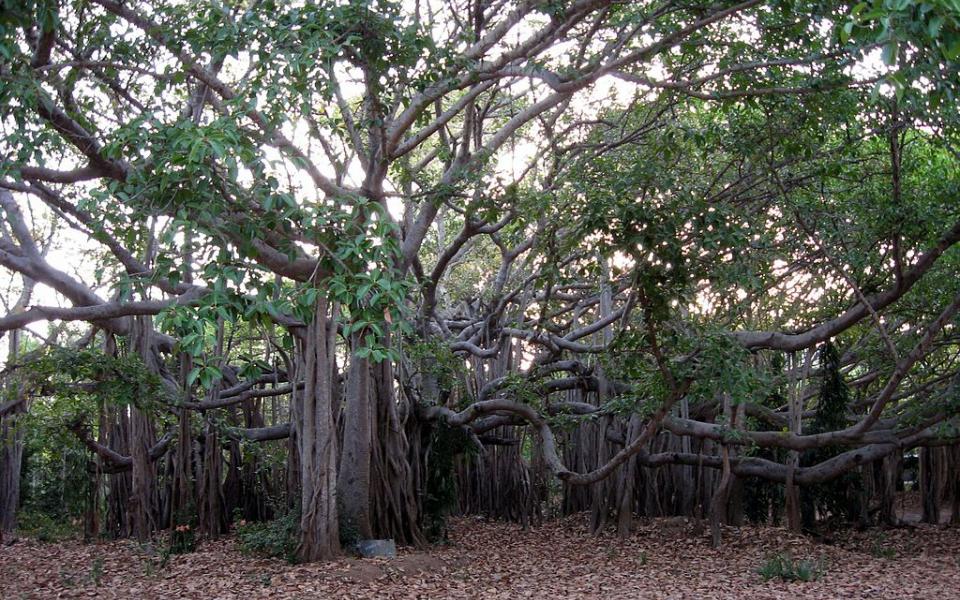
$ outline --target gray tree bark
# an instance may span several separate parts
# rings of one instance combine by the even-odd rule
[[[337,311],[323,298],[318,300],[301,349],[299,365],[304,386],[303,392],[296,395],[296,412],[294,423],[300,461],[300,518],[297,557],[305,562],[332,559],[340,553],[337,500],[337,434],[333,411],[334,359]]]

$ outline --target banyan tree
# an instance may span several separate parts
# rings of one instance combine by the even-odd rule
[[[388,538],[417,547],[443,536],[446,515],[471,512],[531,524],[558,514],[589,511],[593,528],[629,531],[633,516],[684,515],[708,521],[719,544],[722,523],[752,519],[811,529],[823,521],[895,522],[894,497],[907,460],[916,455],[926,520],[948,502],[960,520],[957,413],[960,408],[960,183],[957,106],[960,12],[952,2],[760,2],[434,0],[338,2],[35,0],[2,4],[0,16],[0,240],[6,345],[0,408],[0,525],[9,532],[22,499],[20,475],[45,454],[24,455],[32,430],[79,450],[72,465],[89,536],[223,535],[234,521],[295,515],[296,556],[303,561],[332,558],[357,539]]]

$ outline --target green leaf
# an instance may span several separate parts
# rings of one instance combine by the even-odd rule
[[[196,366],[189,372],[187,377],[186,382],[188,386],[192,386],[196,380],[201,371],[201,367]]]
[[[893,66],[897,63],[898,47],[898,43],[895,41],[891,41],[884,45],[882,52],[882,59],[884,63],[889,66]]]
[[[927,28],[928,35],[932,38],[936,39],[939,35],[945,20],[944,16],[937,15],[932,17],[928,23]]]

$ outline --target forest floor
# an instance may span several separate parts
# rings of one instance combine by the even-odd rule
[[[0,549],[0,599],[22,598],[191,598],[606,598],[934,598],[941,600],[960,597],[960,527],[918,525],[892,529],[837,533],[832,544],[819,543],[774,527],[725,528],[722,548],[711,549],[708,536],[682,519],[638,520],[635,533],[623,541],[612,532],[590,536],[585,517],[576,516],[524,530],[518,525],[467,518],[453,520],[449,543],[424,552],[402,551],[396,559],[344,559],[328,564],[291,565],[279,560],[250,557],[240,553],[233,538],[202,544],[195,553],[170,557],[167,564],[130,540],[87,544],[74,541],[44,544],[27,538]],[[822,576],[811,582],[764,581],[757,570],[778,552],[822,564]]]

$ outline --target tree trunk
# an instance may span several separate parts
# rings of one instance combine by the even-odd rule
[[[20,478],[23,458],[24,440],[20,415],[26,412],[28,399],[24,396],[24,391],[14,378],[11,397],[19,402],[10,412],[0,417],[0,540],[4,533],[13,533],[17,527],[16,514],[20,504]],[[23,288],[17,301],[10,310],[11,314],[25,310],[31,299],[35,284],[33,279],[23,276]],[[9,332],[8,343],[7,365],[15,364],[19,355],[21,332],[18,328]],[[49,244],[42,250],[45,256]]]
[[[730,493],[733,482],[733,475],[730,462],[730,452],[728,446],[721,441],[722,473],[720,482],[712,497],[710,507],[710,520],[712,543],[713,548],[719,547],[721,540],[721,526],[726,517],[727,507]],[[735,419],[729,396],[724,393],[723,402],[723,411],[727,418],[727,422],[735,424]]]
[[[919,478],[920,482],[922,509],[922,523],[939,524],[940,483],[935,458],[935,448],[921,447],[919,453],[920,474]]]
[[[217,538],[221,532],[224,519],[221,483],[222,467],[222,456],[216,424],[211,420],[209,415],[205,415],[204,424],[202,467],[198,483],[198,508],[201,533],[213,539]]]
[[[156,498],[155,475],[149,455],[149,449],[154,437],[149,415],[137,408],[131,408],[132,455],[133,459],[129,507],[130,531],[140,541],[148,540],[156,526],[155,516]]]
[[[412,419],[413,410],[409,406],[402,414],[394,386],[393,365],[388,359],[372,366],[373,375],[372,382],[374,418],[373,422],[374,440],[372,448],[372,465],[370,487],[372,495],[371,505],[372,527],[375,535],[394,539],[399,543],[422,547],[427,543],[421,529],[419,503],[412,462],[420,455],[411,451],[406,432],[405,419]]]
[[[22,405],[0,418],[0,534],[13,532],[16,528],[16,514],[19,507],[20,489],[20,479],[23,451],[23,433],[19,423],[19,415],[22,411]]]
[[[122,538],[130,535],[129,523],[126,517],[126,512],[131,494],[131,471],[122,471],[108,476],[108,486],[106,498],[106,519],[105,528],[108,533],[115,538]],[[130,421],[127,411],[117,407],[102,407],[99,426],[100,443],[123,455],[130,455]],[[114,349],[109,342],[105,351],[110,352]]]
[[[177,531],[178,526],[187,525],[196,516],[197,508],[195,504],[193,493],[191,461],[193,438],[191,426],[191,413],[183,408],[177,410],[178,424],[177,443],[173,451],[172,467],[169,528],[173,540],[183,536],[183,531]],[[177,382],[185,402],[189,402],[193,400],[191,387],[187,384],[189,374],[194,367],[192,355],[182,351],[179,355],[179,370]],[[183,280],[187,283],[193,283],[192,266],[192,245],[193,237],[192,233],[187,233],[184,242],[185,261],[183,267]]]
[[[736,527],[743,526],[744,516],[743,480],[734,473],[731,473],[732,481],[727,506],[727,522]],[[733,420],[733,427],[738,430],[742,430],[746,417],[746,404],[741,403],[732,408]],[[735,447],[727,450],[734,456],[731,457],[736,457],[739,453]]]
[[[313,317],[306,330],[305,338],[301,345],[299,365],[304,386],[303,392],[296,395],[296,413],[294,423],[300,462],[300,518],[297,556],[300,561],[314,561],[331,559],[338,555],[340,550],[337,505],[337,433],[333,414],[332,389],[334,382],[333,364],[336,330],[336,307],[331,308],[326,299],[319,299],[316,305]]]
[[[949,447],[949,467],[948,472],[951,502],[951,511],[950,524],[955,525],[960,524],[960,444],[955,444]]]
[[[343,446],[340,459],[337,489],[341,531],[362,539],[373,538],[370,509],[370,478],[372,435],[370,364],[368,360],[356,354],[364,343],[361,335],[353,334],[349,340],[352,352],[346,384],[346,395],[343,416]]]
[[[803,523],[800,492],[799,488],[794,482],[794,474],[800,463],[800,453],[795,450],[791,450],[788,455],[788,463],[789,471],[785,488],[785,496],[786,514],[788,527],[791,531],[798,532],[802,530]],[[802,416],[804,407],[803,398],[803,389],[799,381],[803,381],[809,371],[812,353],[808,351],[803,366],[804,375],[789,387],[789,422],[790,432],[796,435],[802,434]],[[795,354],[790,357],[788,364],[794,369],[801,366]]]
[[[0,535],[14,532],[17,524],[16,515],[20,500],[20,480],[23,452],[23,432],[20,426],[20,416],[25,410],[26,399],[21,388],[15,380],[13,383],[12,398],[21,402],[7,414],[0,417]],[[16,329],[10,333],[7,364],[16,361],[19,347],[20,331]]]
[[[133,461],[131,473],[131,492],[129,498],[129,530],[139,541],[148,540],[156,526],[155,514],[158,501],[154,466],[149,456],[149,449],[155,441],[155,434],[149,413],[135,406],[130,407],[130,448]],[[132,347],[143,362],[147,369],[154,373],[159,373],[158,363],[151,347],[152,323],[149,316],[139,316],[134,318],[134,326],[131,333]]]
[[[879,500],[879,509],[877,518],[880,523],[893,526],[899,523],[895,506],[898,468],[898,464],[902,457],[900,450],[888,455],[876,463],[874,471],[876,476]]]
[[[637,459],[635,455],[626,462],[619,475],[621,478],[618,487],[617,524],[618,536],[622,538],[628,537],[632,527],[635,483],[637,466]],[[629,441],[640,435],[642,423],[638,414],[632,414],[627,425],[625,441]]]
[[[722,476],[719,484],[711,500],[710,511],[710,519],[712,546],[715,548],[719,547],[721,542],[721,526],[724,519],[728,500],[733,478],[732,472],[730,467],[729,452],[728,448],[726,444],[721,444],[721,454],[723,462]]]

